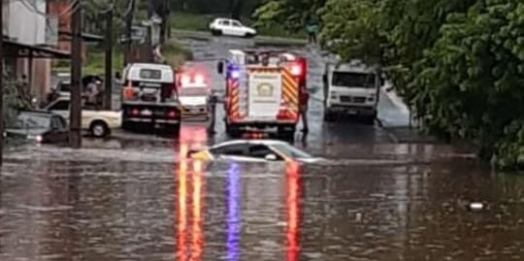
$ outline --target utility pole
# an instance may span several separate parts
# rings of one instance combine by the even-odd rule
[[[3,99],[3,95],[4,91],[3,80],[4,73],[3,72],[3,61],[4,56],[3,47],[3,34],[2,32],[2,37],[0,37],[0,166],[2,166],[3,160],[4,134],[4,122]],[[0,0],[0,29],[3,29],[3,0]]]
[[[71,147],[76,148],[81,148],[81,108],[82,104],[81,95],[81,80],[82,74],[81,70],[82,64],[82,8],[83,2],[82,0],[78,0],[73,8],[72,18],[71,19],[72,23],[71,28],[72,32],[71,47],[71,90],[70,113],[70,127],[69,142]]]
[[[106,19],[105,53],[105,99],[104,106],[106,110],[111,110],[112,104],[112,88],[113,82],[112,77],[113,71],[112,73],[113,40],[113,16],[114,2],[112,1],[110,2],[111,7],[106,15]]]
[[[132,25],[134,17],[134,13],[136,8],[136,0],[129,0],[131,5],[129,12],[127,15],[126,20],[126,41],[127,39],[126,46],[124,64],[122,65],[126,66],[130,61],[132,42]]]

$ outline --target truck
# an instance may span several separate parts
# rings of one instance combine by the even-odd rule
[[[119,111],[99,110],[83,105],[81,113],[81,129],[87,132],[91,135],[98,138],[104,138],[110,135],[112,131],[121,127],[122,123],[122,113]],[[43,110],[57,114],[69,121],[70,117],[70,104],[71,106],[70,96],[64,96],[58,98],[47,105]]]
[[[122,75],[124,80],[122,91],[122,102],[121,107],[123,115],[122,124],[123,129],[128,130],[144,129],[161,128],[174,131],[178,133],[180,129],[181,117],[180,105],[177,97],[175,75],[173,68],[169,65],[152,63],[130,63],[124,70]]]
[[[367,124],[373,124],[377,114],[377,108],[379,99],[380,89],[383,81],[378,73],[374,69],[356,60],[349,63],[343,64],[327,64],[323,78],[324,90],[324,121],[331,122],[338,118],[341,114],[358,116],[364,119]]]
[[[227,134],[232,137],[238,137],[247,132],[267,132],[276,129],[276,134],[285,139],[293,139],[299,118],[299,97],[301,89],[301,84],[305,84],[305,59],[285,53],[262,51],[229,50],[227,60],[218,62],[218,73],[224,75],[225,81],[224,109],[225,113],[224,120]]]

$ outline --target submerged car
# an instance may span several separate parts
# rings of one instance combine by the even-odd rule
[[[63,143],[67,142],[69,132],[67,122],[62,116],[53,113],[34,111],[29,112],[23,112],[19,113],[16,119],[12,123],[7,125],[5,129],[5,136],[9,138],[29,140],[39,143]]]
[[[313,163],[321,161],[321,158],[315,157],[294,147],[288,143],[278,140],[238,140],[228,141],[202,150],[190,151],[187,156],[192,159],[208,161],[221,160],[228,160],[252,162],[292,161],[295,161],[305,163]]]

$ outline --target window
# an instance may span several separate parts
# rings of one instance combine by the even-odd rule
[[[237,27],[242,27],[242,25],[239,21],[233,20],[232,22],[232,26]]]
[[[70,82],[60,82],[58,86],[58,91],[63,92],[71,92],[71,87]]]
[[[158,80],[162,79],[162,72],[161,70],[145,69],[140,69],[139,73],[139,77],[143,79],[151,79]]]
[[[375,88],[375,75],[371,73],[365,73],[343,72],[334,72],[333,77],[332,84],[336,86],[342,87],[355,88]]]
[[[69,101],[65,100],[61,100],[57,102],[54,105],[50,106],[50,110],[55,110],[60,111],[69,110]]]
[[[268,146],[261,144],[257,144],[255,145],[251,145],[249,148],[249,156],[256,158],[259,158],[264,159],[267,155],[272,154],[278,157]]]
[[[219,23],[220,25],[229,26],[231,25],[230,21],[228,20],[221,20]]]
[[[216,156],[222,155],[231,156],[246,156],[247,154],[247,145],[245,144],[234,144],[230,145],[226,145],[217,147],[210,149],[210,153]]]
[[[309,154],[297,149],[290,145],[286,144],[282,143],[284,144],[276,144],[270,145],[281,153],[284,154],[289,157],[296,159],[302,159],[313,158],[313,156],[309,155]]]
[[[208,89],[203,87],[192,87],[188,88],[181,88],[180,92],[180,96],[207,96],[208,94]]]

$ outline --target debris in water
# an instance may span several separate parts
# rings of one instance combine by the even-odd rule
[[[485,207],[484,206],[482,203],[478,202],[473,202],[469,204],[469,208],[472,210],[478,211],[476,210],[481,210]]]

